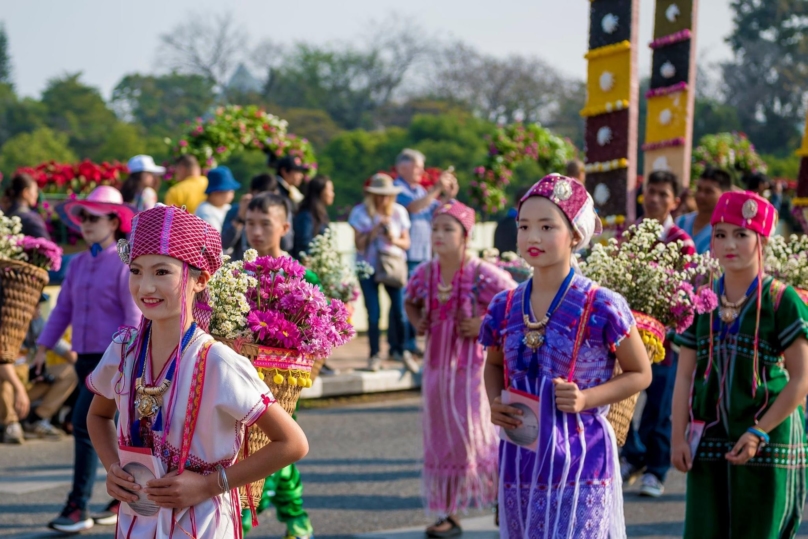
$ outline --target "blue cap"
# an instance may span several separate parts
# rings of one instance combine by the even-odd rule
[[[210,170],[207,174],[208,182],[208,186],[205,192],[207,194],[224,191],[235,191],[241,188],[241,184],[236,181],[230,169],[225,166],[220,166]]]

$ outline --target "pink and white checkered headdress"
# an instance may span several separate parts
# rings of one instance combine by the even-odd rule
[[[191,267],[203,270],[213,274],[222,266],[221,236],[217,230],[200,218],[174,206],[159,205],[154,208],[137,214],[132,223],[132,231],[128,240],[119,240],[118,251],[123,262],[128,265],[140,256],[153,254],[168,256],[181,261]],[[199,326],[207,331],[210,320],[209,296],[206,289],[199,296],[193,307],[193,315]]]

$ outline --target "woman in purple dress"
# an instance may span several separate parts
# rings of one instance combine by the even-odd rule
[[[499,293],[491,303],[481,329],[481,343],[488,347],[485,381],[491,408],[492,422],[503,429],[503,441],[500,446],[499,505],[501,538],[608,538],[625,537],[618,450],[614,432],[607,420],[609,405],[644,390],[651,382],[650,363],[626,300],[575,272],[574,250],[585,247],[602,226],[594,211],[592,199],[581,184],[564,176],[551,175],[538,182],[519,203],[517,244],[520,253],[534,269],[534,276],[511,292]],[[615,361],[619,363],[623,373],[613,377]]]

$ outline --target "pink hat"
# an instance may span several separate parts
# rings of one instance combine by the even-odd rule
[[[520,201],[517,209],[521,211],[522,204],[529,198],[538,196],[546,198],[555,203],[565,215],[574,229],[581,235],[580,247],[585,247],[594,235],[599,235],[602,231],[602,223],[595,212],[593,200],[581,183],[573,179],[557,174],[550,174],[535,184]]]
[[[129,240],[119,240],[118,251],[123,262],[128,265],[140,256],[153,254],[169,256],[196,268],[206,271],[213,275],[222,265],[222,251],[220,234],[217,230],[200,218],[174,206],[159,205],[136,215],[132,224],[132,232]],[[206,289],[201,295],[201,301],[196,303],[193,310],[194,318],[205,331],[208,327],[210,318],[209,296]]]
[[[754,193],[738,191],[740,192],[725,192],[720,198],[712,215],[711,222],[713,226],[720,223],[726,223],[745,228],[766,237],[770,237],[776,226],[778,218],[778,214],[774,207],[768,200]]]
[[[64,203],[64,213],[73,225],[80,226],[79,214],[83,211],[96,216],[103,216],[114,214],[120,218],[120,230],[125,233],[130,232],[135,210],[124,203],[122,196],[119,190],[111,186],[97,186],[84,200],[72,200]]]
[[[454,199],[438,207],[433,214],[433,221],[440,215],[448,215],[459,221],[464,230],[467,237],[470,235],[476,220],[476,215],[473,209]]]

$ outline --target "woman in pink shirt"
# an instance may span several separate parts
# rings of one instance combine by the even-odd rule
[[[90,248],[73,259],[68,268],[57,302],[38,341],[36,365],[44,364],[46,351],[54,347],[69,325],[72,327],[72,343],[76,370],[79,380],[79,396],[73,410],[73,421],[75,446],[73,486],[66,505],[59,517],[49,523],[49,527],[60,532],[74,533],[91,528],[95,521],[88,517],[87,507],[95,481],[98,459],[87,430],[86,418],[94,394],[85,387],[85,379],[97,365],[119,327],[138,325],[140,313],[128,290],[128,268],[120,261],[115,244],[130,232],[134,210],[123,203],[122,194],[111,186],[99,186],[84,200],[71,201],[65,204],[64,211],[69,225],[78,226],[85,241]],[[98,520],[99,524],[114,524],[116,520],[114,509]]]

